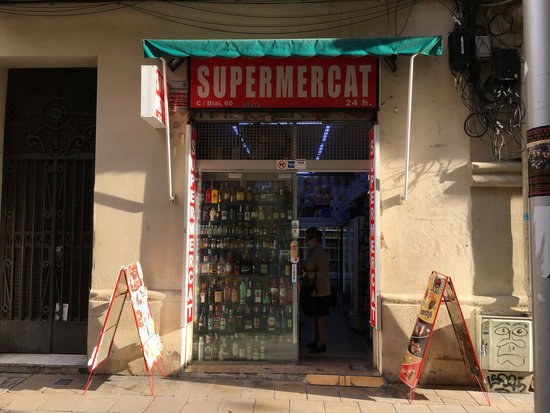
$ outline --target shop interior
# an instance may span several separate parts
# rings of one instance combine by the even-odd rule
[[[369,276],[368,239],[369,235],[368,220],[368,173],[297,173],[297,192],[298,218],[300,222],[300,258],[304,259],[308,250],[305,241],[305,230],[310,227],[317,227],[323,233],[323,246],[329,257],[331,285],[331,302],[330,315],[326,317],[326,326],[325,341],[328,351],[321,353],[310,353],[306,346],[314,336],[314,320],[300,311],[299,354],[301,360],[316,359],[345,359],[370,360],[372,353],[372,338],[369,323]]]

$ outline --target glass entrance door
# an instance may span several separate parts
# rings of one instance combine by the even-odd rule
[[[246,362],[296,362],[298,358],[297,331],[297,294],[296,273],[290,260],[290,250],[292,238],[292,220],[296,218],[295,189],[295,174],[285,173],[233,172],[203,172],[199,171],[197,185],[199,203],[196,214],[198,241],[196,250],[195,301],[198,305],[194,314],[193,357],[194,361],[209,362],[235,361]]]

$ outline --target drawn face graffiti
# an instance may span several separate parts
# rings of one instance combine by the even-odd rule
[[[521,367],[525,365],[527,352],[528,341],[527,339],[528,333],[524,323],[499,322],[494,327],[494,332],[497,350],[497,362],[502,366],[510,365],[516,367]]]

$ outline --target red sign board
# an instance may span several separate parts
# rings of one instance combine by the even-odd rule
[[[369,136],[369,163],[370,167],[369,174],[369,238],[370,280],[370,323],[374,329],[376,327],[376,266],[375,221],[375,160],[374,153],[375,149],[374,130],[371,130]]]
[[[191,59],[190,89],[190,107],[203,109],[232,108],[377,108],[377,89],[378,61],[375,56],[326,58],[321,57],[309,58],[286,58],[282,59],[268,58],[245,58],[225,59],[219,58]]]
[[[196,134],[195,129],[189,128],[191,132],[189,137],[188,160],[188,174],[187,214],[187,243],[186,247],[187,255],[187,289],[186,312],[186,320],[188,324],[193,323],[193,310],[194,288],[194,257],[195,235],[195,173],[196,151]]]
[[[418,316],[405,353],[399,377],[410,389],[410,401],[412,402],[419,380],[441,303],[445,302],[465,365],[467,370],[476,381],[484,393],[489,404],[489,400],[482,371],[469,334],[451,278],[442,274],[433,271],[428,282]]]

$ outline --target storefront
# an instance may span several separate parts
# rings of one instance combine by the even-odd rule
[[[99,4],[93,13],[82,13],[76,6],[53,4],[56,16],[45,15],[45,5],[7,5],[0,16],[0,138],[5,146],[2,155],[2,224],[0,290],[0,336],[7,337],[0,351],[92,354],[100,335],[120,266],[140,260],[153,318],[164,346],[163,361],[168,374],[180,373],[187,367],[269,363],[281,370],[296,362],[307,365],[312,322],[304,318],[302,332],[289,244],[296,239],[300,250],[304,227],[321,227],[324,246],[330,256],[333,296],[326,356],[368,354],[368,360],[357,364],[375,366],[389,381],[396,380],[429,272],[433,270],[452,276],[471,334],[476,337],[476,316],[528,314],[530,302],[521,187],[488,187],[493,174],[514,174],[514,182],[520,181],[519,163],[500,173],[489,147],[464,133],[464,121],[469,115],[448,65],[449,49],[445,37],[456,24],[443,2],[429,0],[387,8],[375,2],[268,2],[244,1],[236,2],[147,2],[134,6]],[[140,117],[142,65],[164,72],[159,57],[165,57],[167,81],[180,82],[174,111],[167,111],[169,130],[154,128]],[[465,383],[449,320],[440,317],[423,375],[425,382]],[[146,374],[131,307],[124,307],[105,373]],[[41,332],[41,343],[28,334],[23,347],[20,333],[6,336],[17,323],[20,332]],[[32,84],[21,74],[28,70],[43,71],[43,80]],[[333,341],[349,333],[351,346],[344,348]],[[146,41],[142,39],[234,39],[243,41],[177,40]],[[414,75],[410,84],[410,59],[416,52]],[[86,73],[86,81],[73,78],[77,72]],[[212,191],[218,190],[218,203],[212,202]],[[190,80],[188,91],[181,84]]]
[[[379,240],[379,195],[375,189],[374,148],[378,138],[376,123],[379,103],[379,57],[396,54],[440,54],[441,37],[420,38],[277,40],[144,41],[146,56],[187,63],[189,86],[190,127],[186,132],[190,163],[188,186],[194,189],[194,216],[189,216],[187,255],[192,262],[187,271],[186,339],[186,362],[277,362],[296,363],[308,354],[304,344],[312,339],[300,328],[313,321],[299,311],[299,265],[307,253],[304,232],[309,227],[319,228],[323,235],[322,244],[329,256],[332,310],[337,320],[333,324],[346,326],[352,333],[339,333],[340,340],[331,340],[328,352],[334,358],[351,358],[377,363],[377,334],[380,324]]]

